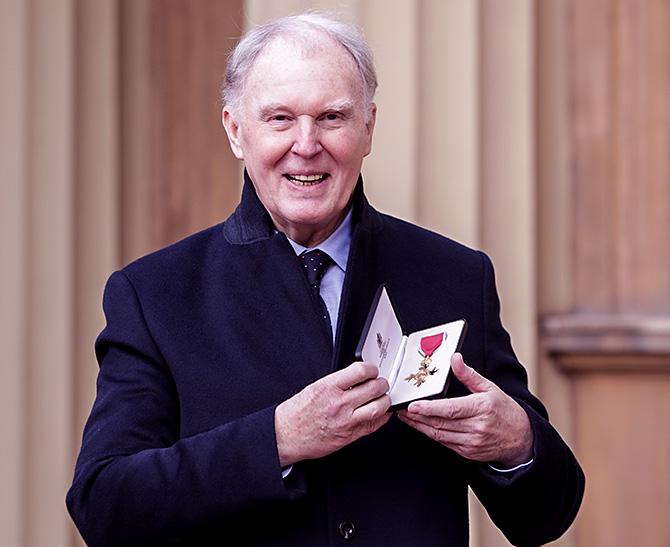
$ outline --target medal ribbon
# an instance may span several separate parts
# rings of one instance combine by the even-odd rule
[[[433,335],[422,338],[420,342],[421,351],[425,357],[429,357],[439,348],[443,341],[446,333],[439,333],[434,335]]]

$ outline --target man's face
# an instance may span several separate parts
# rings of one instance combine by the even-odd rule
[[[314,245],[332,233],[343,216],[359,175],[363,158],[370,152],[375,116],[375,105],[366,104],[363,83],[352,58],[340,45],[328,42],[307,51],[294,43],[280,38],[267,45],[252,68],[245,84],[240,112],[232,112],[224,107],[223,120],[234,154],[244,162],[258,194],[278,229],[300,243]]]

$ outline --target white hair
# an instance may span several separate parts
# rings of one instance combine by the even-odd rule
[[[223,102],[233,110],[239,110],[244,85],[247,77],[256,60],[265,47],[276,38],[283,37],[305,41],[307,45],[315,45],[313,37],[315,32],[327,36],[343,47],[351,56],[362,79],[367,105],[373,101],[377,83],[377,77],[371,50],[361,32],[353,25],[340,21],[331,13],[310,11],[303,13],[283,17],[265,24],[254,27],[245,34],[228,57],[224,80],[222,96]]]

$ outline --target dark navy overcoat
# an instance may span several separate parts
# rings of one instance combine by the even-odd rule
[[[265,545],[466,546],[468,542],[468,485],[473,489],[495,522],[515,545],[537,545],[559,536],[573,520],[583,493],[584,477],[572,453],[548,421],[543,406],[528,390],[526,374],[515,355],[501,321],[492,265],[486,255],[421,228],[377,212],[366,202],[360,181],[354,196],[354,229],[334,348],[296,257],[285,235],[275,231],[248,178],[239,207],[225,222],[139,260],[110,276],[103,299],[107,324],[95,343],[100,368],[95,402],[86,429],[66,505],[88,545]],[[497,473],[486,465],[468,461],[395,419],[374,433],[323,459],[298,463],[283,480],[274,437],[274,407],[320,377],[350,364],[374,294],[381,283],[387,283],[404,330],[411,332],[465,317],[469,326],[462,350],[465,361],[516,399],[528,413],[534,434],[534,463],[508,476]],[[465,395],[464,386],[453,381],[449,396]]]

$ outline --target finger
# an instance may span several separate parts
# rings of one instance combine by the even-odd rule
[[[382,377],[378,377],[371,380],[367,380],[352,387],[343,393],[344,400],[354,408],[361,406],[371,401],[380,397],[389,391],[389,386],[387,380]]]
[[[414,401],[408,406],[407,411],[410,416],[414,415],[431,416],[447,420],[461,420],[474,417],[480,413],[479,404],[481,396],[474,394],[465,396],[448,399],[428,400]]]
[[[360,422],[359,426],[356,429],[356,439],[361,437],[372,433],[376,431],[386,424],[392,416],[392,412],[388,412],[378,417],[371,420]]]
[[[472,368],[466,365],[461,354],[459,353],[453,353],[451,360],[451,369],[458,380],[469,390],[473,393],[486,392],[496,388],[495,384],[494,384],[479,374]]]
[[[378,376],[379,370],[377,366],[371,363],[361,362],[356,362],[343,369],[331,374],[330,377],[337,387],[343,390],[348,389],[355,385]]]
[[[393,412],[387,412],[371,421],[368,427],[370,433],[371,433],[377,430],[387,423],[393,415]]]
[[[393,414],[389,412],[391,404],[391,398],[387,395],[383,395],[355,409],[352,414],[352,419],[356,422],[362,423],[367,422],[373,422],[383,416],[388,415],[386,420]]]
[[[421,424],[431,427],[447,431],[463,433],[471,432],[475,427],[473,420],[475,419],[465,419],[451,420],[433,416],[425,416],[418,414],[410,414],[405,411],[399,411],[398,414],[400,418],[404,418],[404,421],[410,421],[414,423]]]
[[[412,420],[407,417],[399,416],[400,420],[409,426],[424,434],[432,439],[437,441],[448,447],[460,452],[464,447],[468,446],[469,439],[469,435],[465,433],[448,431],[432,427],[429,425]]]

